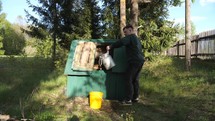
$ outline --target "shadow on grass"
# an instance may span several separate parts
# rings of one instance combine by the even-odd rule
[[[166,109],[162,109],[157,106],[151,102],[147,102],[146,98],[145,100],[140,101],[142,102],[135,103],[131,106],[125,106],[121,105],[117,102],[112,102],[112,107],[115,113],[123,119],[126,120],[131,121],[135,120],[133,121],[167,121],[171,118],[168,117],[171,115],[164,110]],[[117,117],[111,116],[115,119],[112,120],[119,120],[121,119],[117,119]]]
[[[67,119],[67,121],[80,121],[80,118],[79,120],[78,116],[75,115],[71,118]]]
[[[132,114],[135,120],[158,121],[192,121],[196,120],[207,121],[212,121],[215,119],[214,110],[215,105],[214,100],[214,87],[215,73],[214,69],[215,67],[214,60],[206,60],[192,59],[192,68],[190,72],[185,71],[185,60],[177,58],[172,58],[170,62],[166,63],[165,61],[161,62],[155,62],[160,64],[153,67],[149,66],[143,69],[141,80],[142,102],[138,105],[127,108],[119,109],[125,114],[129,114],[130,110],[135,113]],[[137,111],[142,111],[142,115]]]
[[[189,71],[190,75],[189,73],[186,78],[203,78],[205,83],[214,84],[215,84],[215,69],[214,71],[215,65],[215,60],[211,59],[206,59],[204,60],[196,58],[192,58],[194,59],[191,59],[191,70]],[[179,69],[178,72],[185,72],[183,73],[189,72],[185,70],[186,66],[185,63],[185,59],[175,58],[173,58],[173,64],[174,68],[178,68]]]
[[[186,97],[174,97],[162,96],[162,94],[160,94],[156,96],[155,95],[151,96],[145,97],[138,103],[136,103],[131,106],[123,106],[121,105],[117,102],[113,102],[111,103],[112,111],[113,109],[114,113],[112,112],[109,113],[112,118],[112,120],[121,121],[122,119],[128,121],[180,121],[214,121],[215,117],[214,110],[214,102],[211,101],[207,99],[192,98]],[[118,116],[113,116],[115,112]],[[120,116],[121,118],[118,117]]]
[[[191,72],[196,71],[210,71],[214,69],[215,67],[215,60],[211,59],[204,59],[206,60],[196,58],[192,58],[191,61]],[[172,60],[172,62],[171,66],[173,66],[173,68],[177,68],[179,72],[180,71],[182,72],[186,71],[186,62],[185,58],[183,58],[171,57],[173,58],[167,57]],[[159,67],[160,66],[156,67],[159,68]]]
[[[10,56],[12,57],[1,57],[0,60],[1,65],[0,68],[0,75],[1,73],[0,80],[0,113],[14,115],[21,114],[21,109],[20,109],[23,102],[22,101],[30,97],[36,90],[40,84],[42,82],[47,80],[48,76],[52,73],[51,68],[51,59],[40,58],[36,57],[16,57]]]

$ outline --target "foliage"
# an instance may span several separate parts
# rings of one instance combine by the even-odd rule
[[[101,17],[100,13],[101,11],[99,5],[98,7],[98,2],[95,0],[85,0],[83,6],[84,10],[83,8],[83,15],[85,15],[84,19],[85,17],[85,20],[82,21],[86,21],[88,20],[90,21],[86,22],[89,27],[89,30],[87,31],[90,31],[85,33],[90,33],[91,35],[91,37],[86,39],[94,38],[92,39],[97,39],[101,37],[101,32],[100,28],[101,24],[100,21],[101,23]],[[88,18],[87,20],[86,17]]]
[[[167,21],[165,21],[163,25],[159,27],[157,25],[154,21],[150,21],[150,23],[147,23],[147,24],[142,21],[140,21],[140,24],[144,25],[141,27],[145,29],[139,29],[139,31],[140,35],[139,35],[142,40],[142,44],[144,49],[143,48],[146,57],[150,59],[150,54],[158,54],[174,44],[178,39],[174,37],[178,34],[178,26],[173,26],[173,22]],[[147,55],[148,53],[149,55]]]
[[[50,56],[52,52],[51,49],[52,51],[52,39],[50,38],[42,39],[44,40],[34,38],[30,41],[31,43],[30,45],[34,48],[36,48],[36,55],[34,56],[39,57],[49,58],[52,56]],[[55,65],[56,69],[62,70],[62,66],[63,68],[66,62],[68,51],[64,49],[59,45],[57,45],[56,50],[56,58]]]
[[[37,56],[46,57],[50,57],[50,56],[52,53],[52,46],[53,44],[51,38],[45,38],[47,39],[39,40],[41,39],[36,39],[36,45],[35,46],[37,50]]]
[[[0,1],[0,14],[2,10],[2,4],[1,0]]]
[[[35,31],[39,29],[44,29],[51,33],[51,34],[55,33],[60,32],[59,29],[60,18],[59,15],[59,11],[57,11],[57,6],[59,8],[59,1],[51,1],[53,0],[46,1],[38,0],[41,6],[36,6],[32,4],[31,4],[29,0],[27,0],[29,7],[33,8],[33,12],[36,12],[39,16],[40,18],[33,16],[27,11],[25,11],[27,15],[28,20],[29,24],[31,21],[30,27],[29,25],[30,30],[34,32]],[[38,32],[32,33],[32,35],[34,34],[39,37],[44,38],[43,34],[39,34],[40,31],[36,31]]]
[[[4,13],[0,15],[0,21],[1,19],[0,23],[1,33],[0,32],[1,37],[0,44],[2,41],[2,48],[5,52],[3,53],[6,55],[16,55],[21,54],[23,53],[23,49],[25,46],[25,40],[24,35],[18,30],[20,29],[15,26],[10,24],[6,19],[6,13],[5,15]]]
[[[70,45],[72,39],[75,39],[80,38],[78,39],[100,38],[101,34],[100,25],[100,9],[98,6],[98,2],[95,0],[83,0],[79,1],[71,0],[65,0],[61,1],[57,0],[53,1],[46,1],[38,0],[40,6],[36,6],[31,4],[29,0],[27,0],[27,1],[29,5],[33,10],[33,12],[35,12],[41,17],[39,18],[31,15],[26,11],[29,24],[30,23],[31,23],[29,27],[30,31],[25,31],[27,32],[33,36],[40,38],[46,38],[47,34],[44,34],[47,32],[52,35],[56,35],[56,38],[61,46],[67,49],[69,49]]]
[[[46,56],[51,55],[53,59],[53,66],[58,66],[65,62],[66,57],[62,60],[63,59],[56,56],[58,55],[64,55],[56,52],[60,50],[59,45],[65,49],[69,49],[72,39],[81,39],[100,38],[101,34],[100,25],[100,9],[96,0],[83,0],[79,1],[71,0],[47,0],[49,1],[38,0],[39,4],[38,6],[31,4],[29,0],[27,0],[28,5],[33,9],[33,12],[37,13],[40,17],[36,17],[30,14],[26,11],[27,16],[29,25],[27,29],[23,29],[25,32],[33,37],[40,39],[36,45],[38,45],[37,49],[39,55]]]
[[[193,4],[195,1],[195,0],[191,0]]]
[[[2,24],[2,22],[3,22],[5,18],[5,14],[0,14],[0,28],[1,26],[0,31],[0,55],[3,55],[5,50],[3,50],[3,38],[4,28]],[[1,11],[1,6],[2,8],[1,4],[1,0],[0,3],[0,13]]]
[[[139,1],[139,26],[138,28],[139,32],[139,36],[142,41],[142,42],[144,49],[144,53],[147,59],[148,58],[149,58],[155,54],[158,54],[170,46],[175,42],[177,41],[175,37],[179,32],[179,26],[170,21],[165,20],[168,16],[168,7],[171,6],[176,6],[181,5],[182,2],[179,0],[158,0],[156,1],[150,2],[145,3],[144,1]],[[103,9],[103,15],[105,15],[103,19],[103,25],[107,28],[114,26],[114,28],[104,30],[104,35],[105,35],[110,38],[119,38],[120,31],[119,26],[119,1],[113,0],[110,1],[104,0]],[[130,11],[131,7],[131,0],[127,0],[129,1],[126,1],[126,7],[127,23],[131,23],[131,15]]]
[[[69,49],[71,42],[71,40],[75,39],[106,38],[111,38],[115,39],[120,37],[119,16],[119,1],[113,0],[104,0],[99,2],[96,0],[82,0],[78,1],[74,0],[70,1],[66,0],[60,1],[57,0],[53,1],[44,1],[38,0],[40,6],[33,5],[27,0],[28,4],[34,10],[32,11],[39,15],[39,18],[35,17],[31,15],[26,11],[28,20],[30,24],[29,28],[31,33],[35,36],[44,39],[44,43],[46,38],[50,35],[53,39],[55,38],[59,45],[65,48]],[[145,3],[139,0],[139,9],[140,13],[139,18],[139,35],[144,47],[144,52],[146,56],[149,55],[157,54],[169,47],[173,43],[177,40],[175,37],[178,33],[179,29],[178,25],[174,26],[172,22],[166,20],[168,13],[168,6],[177,6],[181,4],[181,0],[159,0],[155,2]],[[127,4],[127,23],[131,22],[130,17],[130,0],[128,0],[126,4]],[[52,45],[56,48],[55,44]]]
[[[56,54],[57,58],[55,62],[55,66],[57,70],[64,70],[64,65],[65,67],[68,56],[69,51],[60,47],[60,45],[57,46],[57,50]]]
[[[103,37],[106,38],[119,39],[120,37],[120,22],[119,18],[120,18],[119,12],[119,8],[120,2],[119,0],[104,0],[104,3],[102,7],[102,13],[101,11],[102,17],[102,21]]]
[[[37,1],[42,5],[40,6],[36,6],[31,4],[29,0],[27,0],[29,7],[32,7],[34,12],[36,11],[37,13],[40,17],[40,19],[37,18],[28,13],[28,11],[26,11],[28,19],[28,22],[31,22],[31,24],[29,27],[30,31],[26,30],[23,30],[32,35],[43,38],[44,38],[48,37],[43,34],[47,32],[49,34],[50,34],[53,40],[52,50],[52,54],[53,64],[56,59],[56,48],[57,38],[60,34],[60,18],[59,14],[60,6],[59,7],[60,1],[57,0],[53,1],[52,0],[46,1],[41,0]]]
[[[34,38],[30,38],[30,36],[27,40],[26,38],[26,45],[24,49],[23,48],[24,54],[22,55],[29,56],[36,56],[37,54],[36,44],[37,46],[36,41],[36,39]]]
[[[177,6],[181,4],[180,0],[159,0],[154,2],[148,3],[143,3],[139,4],[140,11],[139,20],[139,24],[140,26],[139,31],[139,35],[142,41],[146,58],[151,58],[154,54],[158,54],[164,50],[169,47],[175,42],[177,41],[176,35],[179,33],[179,25],[174,25],[174,23],[170,21],[166,20],[166,19],[168,15],[168,6]]]
[[[35,120],[38,121],[53,121],[55,119],[55,115],[50,112],[43,112],[40,114],[35,116]]]
[[[26,41],[27,37],[26,35],[22,33],[21,28],[20,30],[21,25],[17,24],[12,24],[6,20],[6,15],[5,13],[1,13],[0,16],[0,55],[17,55],[24,54],[24,48],[26,45]],[[20,22],[24,19],[20,18],[19,18]]]
[[[179,24],[179,34],[177,36],[179,39],[180,40],[184,39],[185,33],[185,25],[183,24]],[[196,28],[194,23],[191,21],[191,34],[192,36],[198,33],[196,33]]]

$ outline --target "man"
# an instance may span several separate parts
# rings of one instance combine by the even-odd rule
[[[132,105],[132,102],[138,102],[139,100],[138,95],[139,97],[139,79],[141,70],[144,63],[144,57],[142,51],[142,47],[141,43],[137,37],[134,33],[133,26],[129,25],[128,25],[123,28],[123,31],[125,35],[125,37],[119,40],[111,45],[106,47],[107,50],[109,50],[123,46],[127,47],[126,48],[126,55],[128,63],[128,67],[126,71],[126,81],[125,79],[126,88],[125,86],[126,91],[126,95],[125,99],[121,102],[121,104],[126,105]]]

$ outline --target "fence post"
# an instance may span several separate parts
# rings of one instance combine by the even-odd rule
[[[199,41],[198,37],[195,42],[195,56],[196,54],[195,58],[199,57],[198,56],[198,39]]]
[[[179,59],[179,40],[176,45],[177,49],[177,56]]]

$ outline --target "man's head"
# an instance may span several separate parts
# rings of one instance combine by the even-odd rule
[[[124,35],[126,36],[132,34],[133,34],[133,26],[131,25],[126,25],[123,29]]]

